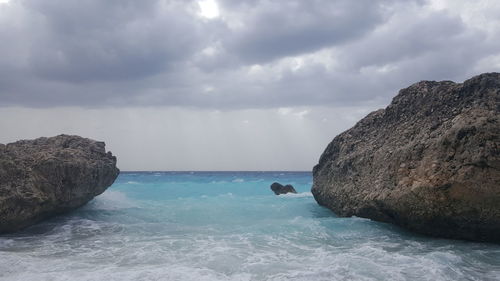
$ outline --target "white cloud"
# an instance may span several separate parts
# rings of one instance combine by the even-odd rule
[[[278,111],[279,114],[282,115],[287,115],[292,112],[293,109],[291,108],[279,108]]]
[[[300,119],[302,119],[311,112],[308,110],[304,110],[300,111],[293,114]]]
[[[500,17],[498,16],[500,12],[500,2],[493,0],[478,0],[474,1],[460,0],[429,0],[429,8],[436,10],[445,11],[460,17],[465,22],[469,25],[479,29],[497,32],[500,22]]]
[[[203,91],[206,93],[211,93],[215,91],[215,88],[213,86],[209,85],[205,85],[203,88]]]

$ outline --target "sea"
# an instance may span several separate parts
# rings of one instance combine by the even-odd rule
[[[50,219],[17,233],[0,236],[0,280],[16,281],[99,280],[107,281],[146,280],[192,280],[196,281],[229,280],[303,280],[312,281],[329,280],[500,280],[500,245],[432,238],[414,234],[394,226],[357,217],[343,218],[316,203],[310,192],[312,177],[311,172],[122,172],[114,183],[107,191],[76,211]],[[284,184],[292,184],[299,193],[275,196],[269,187],[275,181]]]

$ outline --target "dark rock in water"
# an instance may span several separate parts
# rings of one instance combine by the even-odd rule
[[[275,182],[270,186],[272,191],[277,195],[289,193],[297,193],[293,186],[288,184],[284,186],[282,184]]]
[[[104,142],[99,142],[77,136],[62,135],[54,137],[31,140],[23,140],[5,145],[0,144],[0,233],[16,231],[33,224],[45,218],[77,208],[85,204],[91,199],[105,191],[107,187],[111,185],[119,174],[119,170],[116,166],[116,158],[110,152],[106,153]]]
[[[477,76],[460,84],[449,81],[438,82],[430,81],[420,82],[400,91],[388,107],[371,113],[352,128],[335,137],[327,147],[313,171],[313,183],[312,192],[318,203],[329,208],[341,216],[357,216],[395,224],[420,233],[440,237],[482,241],[500,242],[500,73],[489,73]]]

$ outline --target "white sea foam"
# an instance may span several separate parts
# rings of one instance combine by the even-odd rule
[[[302,236],[293,234],[273,235],[240,234],[216,236],[198,234],[191,236],[180,235],[174,236],[157,236],[141,237],[131,236],[117,244],[114,236],[101,237],[105,240],[81,240],[75,245],[73,240],[52,241],[53,248],[34,247],[28,255],[22,252],[0,252],[0,280],[18,281],[23,280],[93,280],[97,281],[158,280],[245,280],[252,281],[281,280],[449,280],[466,280],[473,276],[462,268],[463,259],[452,251],[428,251],[433,248],[420,252],[391,250],[391,246],[396,246],[400,242],[358,241],[354,244],[347,244],[355,241],[332,244],[322,242],[313,236]],[[473,280],[492,280],[500,274],[499,268],[492,268],[487,275],[476,274]],[[312,225],[318,230],[325,227],[316,222]],[[307,217],[294,219],[307,221]],[[60,235],[72,235],[67,233]]]
[[[289,193],[278,195],[281,197],[301,198],[304,197],[311,197],[313,196],[311,192],[302,192],[300,193]]]
[[[102,194],[98,196],[91,202],[90,206],[94,209],[109,210],[113,210],[130,208],[137,207],[131,200],[127,198],[126,194],[122,192],[114,190],[107,190]]]
[[[227,181],[211,181],[211,184],[223,184],[227,183]]]
[[[245,180],[241,178],[237,178],[237,179],[232,180],[232,182],[237,183],[241,183],[245,181]]]

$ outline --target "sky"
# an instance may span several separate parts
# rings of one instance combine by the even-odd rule
[[[500,72],[500,0],[461,0],[191,0],[0,0],[0,143],[61,134],[75,134],[103,141],[118,159],[118,166],[123,170],[311,170],[327,145],[336,135],[349,128],[371,111],[387,106],[400,89],[422,80],[451,80],[460,82],[482,72]]]

